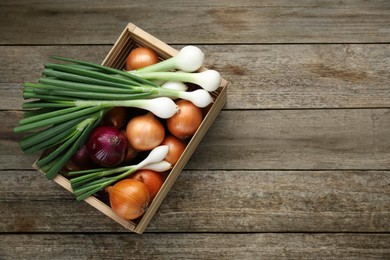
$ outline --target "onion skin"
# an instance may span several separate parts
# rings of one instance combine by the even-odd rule
[[[75,165],[79,166],[79,169],[76,168],[71,170],[79,170],[84,169],[91,168],[94,164],[90,157],[87,146],[85,144],[72,156],[71,160]]]
[[[71,160],[69,160],[64,166],[64,168],[62,169],[64,172],[79,171],[84,169],[78,165]]]
[[[164,160],[165,160],[173,165],[175,165],[181,155],[184,151],[186,147],[186,144],[182,141],[176,137],[172,135],[169,135],[163,140],[162,145],[167,145],[169,146],[169,150],[168,154]]]
[[[165,136],[165,130],[163,124],[151,113],[147,113],[147,114],[135,117],[130,120],[127,125],[126,130],[126,136],[129,143],[135,150],[142,151],[146,151],[151,150],[159,145],[163,140]]]
[[[114,167],[120,164],[124,160],[127,153],[127,149],[128,145],[126,137],[122,132],[114,127],[110,126],[100,126],[93,130],[88,139],[86,144],[91,160],[97,164],[104,167]]]
[[[151,201],[156,195],[161,187],[163,183],[163,179],[161,175],[158,173],[154,171],[148,170],[140,170],[131,175],[131,179],[134,179],[143,183],[147,186],[150,196]]]
[[[109,195],[110,206],[115,213],[119,216],[127,220],[132,220],[137,218],[143,215],[147,209],[150,202],[150,195],[146,185],[143,183],[133,179],[125,179],[118,182],[114,185],[107,188]]]
[[[175,102],[179,108],[179,111],[172,117],[167,119],[167,127],[170,133],[180,139],[185,139],[192,136],[196,131],[202,122],[203,119],[202,110],[196,106],[192,102],[185,100],[179,100]]]
[[[153,50],[149,48],[145,47],[137,47],[131,51],[126,60],[126,70],[129,70],[128,71],[137,69],[145,67],[159,62],[159,58],[156,52]]]
[[[138,156],[139,152],[129,145],[128,146],[128,147],[126,155],[124,161],[124,163],[129,163],[133,160]]]
[[[115,107],[111,109],[103,116],[102,123],[104,125],[114,126],[116,128],[120,129],[125,126],[126,122],[127,124],[127,119],[128,109],[125,107]]]

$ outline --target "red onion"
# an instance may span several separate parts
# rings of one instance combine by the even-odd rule
[[[122,132],[116,128],[111,126],[100,126],[93,130],[86,144],[87,145],[87,149],[91,159],[97,164],[104,167],[113,167],[119,165],[124,159],[127,153],[127,149],[128,145],[126,136]]]
[[[84,168],[88,168],[92,166],[93,164],[93,163],[89,155],[89,153],[86,145],[84,145],[72,156],[71,161],[78,166],[79,166],[84,169]]]

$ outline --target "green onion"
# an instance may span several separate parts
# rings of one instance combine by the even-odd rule
[[[30,153],[50,149],[51,152],[45,154],[37,161],[37,165],[45,172],[48,179],[52,179],[71,157],[84,143],[89,134],[99,123],[104,114],[110,109],[117,106],[134,107],[144,109],[153,113],[160,118],[168,118],[177,113],[178,108],[172,100],[174,98],[180,98],[189,100],[199,107],[205,107],[213,101],[208,91],[200,89],[189,92],[182,89],[173,89],[162,87],[148,79],[157,78],[156,73],[164,80],[178,80],[198,84],[206,89],[214,89],[210,85],[219,85],[219,76],[212,72],[190,73],[182,72],[138,72],[134,74],[94,63],[55,56],[54,59],[69,62],[69,64],[58,64],[46,63],[37,83],[28,82],[24,83],[23,98],[27,101],[23,103],[24,116],[13,130],[17,133],[29,131],[28,135],[19,142],[23,152]],[[183,58],[183,53],[177,58],[173,58],[163,64],[166,68],[174,66],[181,66]],[[198,62],[203,60],[203,56],[198,53]],[[94,187],[88,190],[95,190],[98,184],[94,182]],[[211,81],[209,85],[202,83],[202,81]],[[186,48],[188,54],[191,48]]]
[[[138,72],[146,72],[167,71],[176,69],[187,72],[193,72],[197,70],[202,66],[204,59],[204,54],[198,47],[192,46],[185,46],[180,50],[178,54],[170,58],[149,66],[135,70]]]
[[[62,139],[61,135],[63,135],[69,131],[73,130],[73,126],[75,126],[83,120],[83,118],[76,119],[61,123],[54,125],[51,127],[39,132],[33,134],[24,138],[20,141],[20,145],[24,152],[35,152],[49,147],[57,143]]]
[[[122,179],[130,175],[136,171],[142,168],[147,168],[148,165],[152,165],[153,169],[158,169],[157,165],[161,164],[168,153],[169,149],[168,145],[162,145],[153,149],[145,159],[139,163],[135,165],[126,166],[109,169],[98,169],[88,170],[69,172],[68,175],[71,176],[70,183],[77,201],[83,200],[88,197],[110,185],[117,181]],[[167,169],[163,167],[161,168],[164,172]],[[78,176],[73,178],[72,176]]]
[[[132,78],[121,78],[107,74],[107,73],[97,71],[89,70],[85,68],[76,68],[68,65],[72,64],[45,64],[45,68],[42,74],[48,76],[52,76],[56,78],[69,80],[79,82],[98,84],[108,86],[117,86],[127,88],[131,85],[141,85],[140,81],[136,81]]]
[[[71,158],[76,152],[76,151],[80,149],[87,139],[91,131],[99,124],[101,117],[103,111],[102,111],[94,117],[89,118],[84,120],[85,123],[80,127],[76,128],[78,132],[68,138],[67,141],[62,144],[62,146],[67,146],[63,149],[70,147],[62,153],[60,153],[54,158],[50,158],[49,163],[54,161],[54,164],[50,168],[46,170],[46,178],[50,180],[54,178],[56,175],[62,168]],[[47,165],[48,161],[40,162],[43,166]],[[38,161],[39,166],[40,161]],[[45,158],[41,159],[42,160]]]
[[[19,126],[14,128],[14,132],[19,133],[17,132],[22,132],[36,129],[64,122],[84,116],[89,115],[95,112],[102,110],[103,106],[92,106],[84,108],[76,107],[72,107],[54,111],[43,114],[22,119],[19,122]]]
[[[122,76],[127,79],[130,79],[143,84],[149,84],[153,85],[153,83],[149,81],[131,74],[127,73],[127,72],[112,68],[97,64],[90,62],[83,61],[79,60],[62,57],[56,56],[51,57],[58,60],[59,60],[72,62],[78,64],[101,70],[103,72],[116,74]],[[89,70],[84,70],[86,74]]]
[[[177,81],[193,83],[198,85],[209,92],[214,91],[220,86],[221,81],[221,77],[219,73],[215,70],[207,70],[205,71],[196,73],[182,72],[144,72],[142,71],[138,72],[134,72],[134,74],[145,79],[152,80],[158,80]]]

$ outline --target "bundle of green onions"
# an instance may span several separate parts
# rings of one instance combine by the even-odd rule
[[[34,99],[23,104],[23,109],[25,109],[24,118],[19,121],[19,125],[13,129],[16,133],[29,131],[29,134],[20,141],[20,146],[24,152],[31,153],[52,148],[52,151],[37,161],[37,165],[45,172],[48,179],[53,179],[65,164],[84,143],[90,133],[99,123],[104,113],[114,106],[140,107],[146,109],[151,110],[161,117],[169,117],[176,113],[176,106],[170,98],[157,98],[153,100],[142,100],[152,95],[154,89],[158,87],[154,83],[126,72],[87,62],[55,57],[57,59],[71,61],[73,64],[46,64],[43,74],[38,83],[24,83],[23,97],[28,100]],[[160,109],[163,106],[171,109]]]
[[[67,64],[45,64],[42,74],[37,83],[28,82],[24,84],[23,96],[27,101],[23,104],[24,118],[19,121],[19,126],[14,128],[14,133],[29,132],[19,143],[24,152],[31,153],[51,148],[53,150],[37,161],[37,165],[45,172],[48,179],[53,179],[75,152],[84,144],[90,133],[99,123],[103,115],[110,109],[117,106],[134,107],[145,109],[162,118],[169,118],[177,112],[177,107],[171,98],[180,98],[189,100],[200,107],[204,107],[211,103],[212,99],[208,91],[201,89],[190,92],[161,87],[152,81],[139,75],[89,62],[60,57],[52,57],[58,60],[71,62]],[[160,72],[165,80],[170,72]]]

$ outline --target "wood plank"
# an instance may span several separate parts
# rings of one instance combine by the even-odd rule
[[[131,22],[168,43],[203,43],[207,44],[224,43],[325,43],[354,42],[389,42],[390,2],[385,0],[366,1],[362,0],[335,1],[293,1],[283,0],[279,1],[269,0],[260,2],[251,0],[238,1],[206,1],[186,2],[174,0],[159,1],[158,4],[151,0],[133,2],[123,1],[97,2],[85,1],[70,2],[56,1],[36,1],[20,0],[18,1],[3,1],[0,5],[0,44],[112,44],[126,25]]]
[[[206,52],[210,54],[210,67],[219,71],[225,78],[231,82],[228,89],[228,98],[226,108],[231,109],[265,109],[318,108],[352,108],[389,107],[390,101],[390,45],[363,45],[347,44],[317,45],[309,44],[307,45],[275,45],[215,46],[205,48]]]
[[[146,232],[314,232],[387,232],[390,228],[390,171],[215,171],[193,171],[185,170],[181,174],[149,225]],[[85,203],[76,202],[72,194],[53,182],[47,180],[39,173],[32,171],[0,171],[0,212],[2,212],[3,220],[0,225],[0,232],[127,232],[124,228]]]
[[[101,45],[97,46],[0,46],[0,55],[2,59],[0,62],[0,97],[8,97],[0,100],[0,109],[21,109],[22,103],[22,96],[23,82],[36,82],[40,76],[45,63],[54,62],[59,62],[49,58],[54,55],[91,61],[92,62],[101,63],[112,46],[106,46]]]
[[[168,259],[299,259],[305,258],[390,259],[390,74],[390,33],[390,2],[386,0],[300,1],[279,0],[207,1],[187,2],[174,0],[150,1],[41,1],[16,0],[0,2],[0,120],[0,211],[4,219],[0,224],[0,259],[103,259],[107,258]],[[228,103],[211,128],[157,212],[144,235],[132,234],[85,203],[77,203],[71,194],[30,168],[37,155],[23,155],[17,143],[21,136],[11,133],[20,117],[22,81],[35,81],[50,55],[57,54],[100,62],[128,22],[132,22],[175,47],[191,44],[199,45],[206,53],[206,67],[218,69],[231,83],[228,95]]]
[[[260,110],[222,111],[187,164],[186,169],[232,169],[236,170],[265,169],[380,169],[386,170],[390,168],[390,109],[317,109],[312,110]],[[0,117],[3,123],[0,129],[0,163],[3,169],[30,169],[31,162],[38,156],[23,156],[17,143],[21,136],[15,134],[11,131],[23,114],[18,111],[0,111]]]
[[[352,108],[389,107],[390,101],[390,87],[388,83],[390,79],[390,45],[376,44],[359,45],[353,44],[343,44],[328,45],[248,45],[244,46],[222,45],[200,46],[206,54],[205,66],[218,70],[222,76],[231,82],[228,89],[228,100],[225,109],[278,109],[301,108]],[[50,55],[59,55],[100,62],[109,50],[111,46],[0,46],[0,56],[4,58],[0,62],[0,96],[8,97],[0,101],[0,109],[20,109],[22,102],[22,81],[36,81],[40,75],[43,64],[50,61]],[[173,46],[178,49],[183,46]]]
[[[135,257],[137,259],[257,259],[261,258],[270,259],[300,259],[305,258],[328,259],[385,259],[390,257],[390,236],[383,234],[203,234],[171,234],[150,234],[141,236],[133,234],[69,234],[65,235],[51,234],[36,234],[32,235],[24,234],[9,234],[1,235],[0,246],[0,258],[5,259],[14,259],[16,254],[20,259],[28,259],[39,256],[39,259],[127,259]]]
[[[374,109],[330,110],[273,110],[223,111],[219,116],[203,140],[187,165],[187,169],[342,169],[389,169],[390,163],[390,114],[388,109]]]

